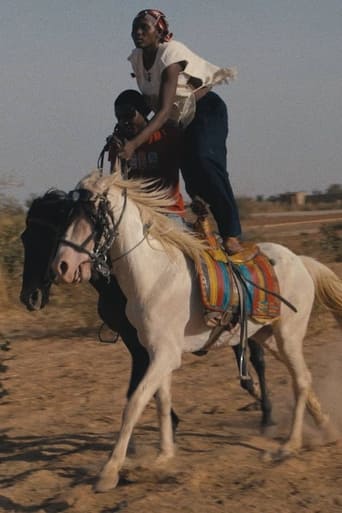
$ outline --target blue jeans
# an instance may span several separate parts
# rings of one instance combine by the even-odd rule
[[[227,108],[223,100],[216,94],[210,91],[196,103],[196,115],[184,132],[184,152],[182,160],[181,169],[187,193],[193,198],[198,195],[209,205],[215,219],[222,238],[241,235],[241,228],[237,206],[228,176],[226,160],[227,156],[226,141],[228,134],[228,119]]]
[[[166,213],[165,215],[174,222],[181,227],[184,228],[186,225],[184,218],[184,217],[176,213]]]

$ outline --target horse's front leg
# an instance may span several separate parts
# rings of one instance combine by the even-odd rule
[[[127,399],[133,394],[141,380],[145,374],[150,362],[149,356],[145,347],[140,343],[136,329],[129,321],[126,314],[126,307],[127,301],[118,284],[116,279],[112,276],[109,284],[102,277],[93,277],[91,283],[99,291],[98,312],[102,320],[115,332],[119,332],[122,340],[130,353],[132,360],[131,374],[127,394]],[[176,430],[180,420],[175,411],[171,408],[171,414],[173,434],[174,440],[176,436]]]
[[[119,480],[119,472],[125,460],[128,444],[133,430],[142,412],[147,404],[156,392],[162,385],[165,374],[169,375],[173,369],[168,362],[170,362],[171,358],[165,358],[165,354],[163,358],[155,358],[151,363],[145,375],[132,395],[129,399],[124,410],[121,427],[118,439],[115,447],[110,458],[102,470],[98,481],[95,487],[96,491],[102,492],[115,488]],[[168,437],[168,443],[173,443],[172,436],[170,441]]]
[[[173,428],[171,416],[171,375],[167,375],[164,379],[156,394],[156,400],[160,430],[160,453],[157,459],[157,463],[162,463],[174,456],[174,445]]]

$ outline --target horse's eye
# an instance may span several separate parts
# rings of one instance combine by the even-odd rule
[[[93,195],[92,192],[86,189],[77,189],[70,191],[68,194],[69,199],[75,203],[80,202],[88,202],[92,199]]]
[[[80,191],[78,190],[72,190],[74,191],[70,191],[69,195],[70,199],[74,202],[76,202],[80,200]]]

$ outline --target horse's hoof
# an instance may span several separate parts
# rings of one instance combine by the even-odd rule
[[[341,439],[341,434],[339,430],[335,425],[330,422],[329,421],[323,429],[324,442],[328,444],[334,443],[338,443]]]
[[[155,460],[155,465],[158,466],[162,466],[169,462],[174,456],[174,453],[172,452],[161,452],[157,457]]]
[[[280,463],[296,455],[296,451],[290,449],[285,447],[281,447],[276,451],[265,451],[262,456],[262,461],[266,463]]]
[[[273,427],[277,425],[275,421],[274,422],[272,418],[268,418],[270,419],[264,420],[262,421],[260,425],[260,430],[261,434],[265,435],[270,433],[271,432]]]
[[[100,493],[109,491],[110,490],[116,488],[117,485],[119,481],[119,474],[117,473],[102,472],[97,482],[94,487],[95,491]]]
[[[261,458],[264,463],[268,463],[272,462],[272,451],[266,450],[262,453],[262,457]]]
[[[294,456],[295,456],[296,452],[297,451],[291,450],[285,447],[281,447],[273,456],[273,462],[277,463],[278,462],[282,462]]]

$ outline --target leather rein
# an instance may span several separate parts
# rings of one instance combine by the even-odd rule
[[[115,222],[112,210],[106,194],[92,195],[92,193],[86,189],[76,189],[69,192],[68,196],[75,202],[75,207],[80,206],[92,226],[91,232],[82,243],[78,244],[63,237],[59,239],[59,243],[70,247],[80,253],[85,253],[89,258],[94,267],[94,269],[109,280],[110,274],[110,265],[108,262],[108,253],[113,243],[118,235],[118,229],[123,217],[126,208],[127,200],[127,189],[123,190],[124,199],[121,212],[117,221]],[[94,247],[93,251],[88,250],[86,247],[91,240],[94,240]],[[98,206],[94,205],[98,200]]]
[[[91,192],[85,189],[77,189],[69,193],[69,197],[75,197],[75,205],[82,205],[85,214],[93,227],[91,232],[82,243],[78,244],[65,238],[60,238],[59,243],[66,245],[81,253],[85,253],[89,257],[94,269],[108,280],[110,279],[111,264],[117,261],[129,254],[141,244],[147,237],[150,227],[149,223],[143,226],[143,237],[131,248],[114,259],[109,259],[108,254],[112,245],[119,235],[119,228],[126,210],[127,202],[127,190],[125,187],[122,194],[124,198],[120,214],[117,221],[115,221],[110,203],[107,198],[106,194],[102,194],[92,197]],[[92,239],[95,243],[93,251],[89,251],[86,247]],[[95,202],[99,200],[96,210],[95,209]],[[84,201],[81,196],[88,196]]]

